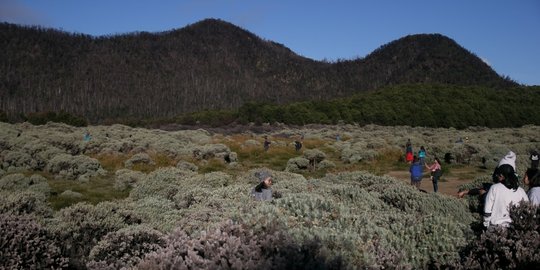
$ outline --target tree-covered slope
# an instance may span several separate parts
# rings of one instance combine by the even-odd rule
[[[221,20],[208,19],[182,28],[160,33],[139,32],[112,36],[95,37],[35,27],[25,27],[4,23],[0,26],[0,110],[12,117],[33,112],[50,111],[64,111],[85,117],[94,122],[123,117],[146,118],[172,117],[181,113],[210,109],[236,109],[248,101],[260,101],[284,104],[292,102],[350,96],[356,93],[402,83],[444,83],[459,85],[512,86],[513,82],[499,76],[478,58],[447,37],[436,34],[411,35],[384,45],[365,58],[332,63],[315,61],[298,55],[280,44],[262,39],[252,33]]]

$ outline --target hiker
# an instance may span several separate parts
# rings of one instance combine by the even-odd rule
[[[336,137],[336,142],[339,142],[341,139],[339,134],[337,134]]]
[[[438,181],[440,178],[442,174],[441,162],[440,161],[436,156],[434,160],[434,162],[431,166],[425,165],[426,166],[429,171],[430,169],[431,174],[430,178],[431,178],[433,184],[434,192],[437,192],[438,190]]]
[[[424,165],[425,163],[426,151],[424,147],[425,146],[421,146],[421,147],[418,153],[418,156],[421,164]]]
[[[300,151],[300,150],[302,147],[302,143],[299,141],[298,140],[294,141],[294,143],[296,152]]]
[[[496,225],[507,227],[512,221],[510,217],[508,209],[510,205],[519,203],[522,201],[529,201],[528,197],[524,190],[519,186],[518,179],[512,166],[508,164],[503,164],[496,169],[496,175],[500,183],[493,184],[486,195],[486,200],[484,208],[484,226],[488,227]]]
[[[523,182],[530,187],[527,193],[529,199],[532,204],[536,206],[540,206],[540,170],[537,168],[529,168],[524,175]]]
[[[413,162],[413,154],[412,145],[410,139],[408,139],[406,145],[406,162],[410,163]]]
[[[269,150],[269,147],[271,143],[270,140],[269,142],[267,136],[263,137],[265,138],[263,145],[264,146],[264,150],[265,152]]]
[[[91,136],[89,132],[90,131],[86,131],[83,138],[84,141],[87,142],[91,140]]]
[[[413,156],[413,162],[410,167],[409,171],[411,175],[411,185],[415,186],[418,189],[420,189],[420,186],[422,178],[423,170],[422,165],[421,165],[417,156]]]
[[[263,171],[259,171],[261,172],[256,173],[259,183],[257,186],[255,186],[251,193],[251,195],[255,200],[260,201],[267,201],[272,200],[272,191],[271,187],[273,183],[271,174],[269,172]]]

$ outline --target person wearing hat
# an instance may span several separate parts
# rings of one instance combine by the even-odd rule
[[[529,202],[529,198],[523,189],[519,185],[519,183],[513,167],[509,164],[501,164],[496,170],[496,175],[499,181],[498,183],[492,185],[486,195],[484,210],[484,226],[489,227],[494,225],[498,225],[507,227],[512,221],[510,217],[509,210],[510,205],[514,204],[515,205],[523,201]]]
[[[272,182],[272,177],[270,173],[265,171],[261,171],[256,174],[257,178],[258,178],[259,184],[252,190],[251,194],[255,200],[260,201],[267,201],[272,200],[272,188],[271,190]]]

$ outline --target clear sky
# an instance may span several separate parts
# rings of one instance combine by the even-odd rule
[[[318,60],[352,59],[365,56],[382,45],[409,34],[428,33],[438,33],[448,36],[484,60],[498,73],[525,85],[540,85],[540,0],[352,0],[348,1],[328,0],[153,0],[0,0],[0,21],[29,25],[38,25],[97,36],[140,31],[159,32],[183,27],[206,18],[218,18],[235,24],[265,39],[281,43],[298,54]]]

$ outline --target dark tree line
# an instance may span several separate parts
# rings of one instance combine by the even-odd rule
[[[237,110],[225,112],[210,111],[193,114],[187,114],[177,119],[178,123],[189,124],[227,125],[234,122],[245,123],[253,122],[259,124],[276,122],[295,125],[318,124],[356,123],[361,125],[372,124],[391,126],[400,125],[453,128],[465,128],[471,126],[481,126],[493,128],[508,127],[518,127],[531,124],[540,125],[540,118],[537,117],[539,110],[536,105],[540,100],[540,87],[514,87],[502,89],[495,89],[484,86],[460,86],[415,84],[389,87],[375,91],[368,91],[349,98],[335,99],[328,101],[314,101],[300,102],[283,105],[259,102],[250,102],[243,105]]]
[[[209,19],[179,29],[158,33],[139,32],[112,36],[95,37],[36,27],[25,27],[4,23],[0,24],[0,108],[9,118],[32,113],[53,112],[64,112],[84,117],[94,123],[130,118],[137,119],[171,118],[183,113],[210,110],[238,108],[247,102],[268,102],[276,104],[344,97],[390,85],[405,83],[445,83],[459,85],[510,86],[515,84],[510,80],[499,76],[479,59],[447,37],[427,34],[408,36],[385,45],[363,59],[348,60],[332,63],[316,61],[299,56],[281,44],[264,40],[251,33],[224,21]]]

